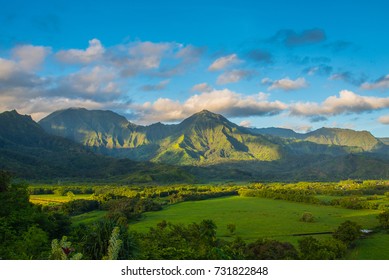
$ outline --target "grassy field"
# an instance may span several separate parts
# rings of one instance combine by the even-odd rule
[[[97,210],[71,217],[71,221],[73,226],[77,226],[82,223],[86,224],[90,224],[95,222],[99,220],[105,216],[107,212],[108,211]]]
[[[354,221],[360,224],[365,228],[369,229],[378,225],[378,221],[376,217],[379,211],[371,210],[352,210],[328,206],[303,204],[285,201],[261,198],[239,197],[235,196],[225,198],[211,199],[202,201],[186,202],[168,206],[163,211],[144,213],[143,220],[129,225],[132,230],[144,232],[150,227],[154,226],[160,221],[165,220],[174,223],[184,223],[199,222],[204,219],[212,219],[218,227],[217,233],[219,237],[224,237],[228,238],[231,236],[226,228],[228,224],[236,224],[236,231],[235,235],[240,236],[248,241],[252,241],[258,238],[269,238],[287,241],[296,244],[301,237],[291,235],[332,231],[340,224],[346,220]],[[301,222],[300,218],[304,212],[311,212],[315,218],[315,222],[311,223]],[[323,235],[317,235],[318,238],[323,238]]]
[[[30,195],[30,202],[35,203],[33,204],[50,205],[54,205],[63,203],[68,202],[72,199],[89,199],[91,198],[91,194],[77,194],[72,197],[53,194],[44,194],[40,195]]]
[[[389,260],[389,234],[381,232],[372,235],[365,239],[358,240],[357,245],[355,249],[351,251],[347,258],[349,259],[370,260]]]

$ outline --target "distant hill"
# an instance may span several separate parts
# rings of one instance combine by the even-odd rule
[[[318,144],[332,146],[340,146],[347,147],[350,152],[368,152],[377,150],[382,147],[383,143],[380,139],[376,138],[368,131],[355,131],[350,129],[330,128],[323,128],[304,134],[297,133],[290,129],[278,128],[270,128],[258,129],[254,128],[249,130],[256,134],[276,136],[278,137],[290,139],[295,139],[312,142]]]

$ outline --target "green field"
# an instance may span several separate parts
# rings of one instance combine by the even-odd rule
[[[357,241],[355,249],[351,251],[347,257],[348,259],[371,260],[389,260],[389,233],[377,233],[372,235],[365,239],[362,239]]]
[[[92,195],[90,194],[77,194],[72,197],[72,198],[66,195],[65,196],[53,194],[43,194],[41,195],[30,195],[30,202],[35,203],[33,204],[50,205],[54,205],[63,203],[68,202],[73,199],[91,199]]]
[[[107,211],[97,210],[75,216],[72,217],[71,220],[73,226],[77,226],[81,224],[81,223],[86,224],[90,224],[96,222],[104,217],[107,213]]]
[[[153,227],[159,222],[163,220],[174,223],[182,223],[187,224],[193,222],[199,222],[204,219],[212,219],[218,227],[217,233],[219,237],[230,237],[231,235],[226,228],[227,224],[236,224],[236,229],[235,235],[243,238],[248,241],[253,241],[259,238],[269,238],[287,241],[296,244],[297,240],[301,238],[300,236],[291,236],[294,234],[301,234],[334,231],[340,224],[346,220],[354,221],[368,229],[376,227],[378,224],[376,217],[379,211],[373,210],[351,210],[329,206],[313,205],[277,200],[261,198],[243,197],[234,196],[232,197],[212,199],[201,201],[195,201],[185,202],[169,206],[161,211],[144,213],[143,220],[130,225],[131,229],[136,231],[145,232],[149,227]],[[301,222],[300,217],[304,212],[308,212],[312,213],[316,221],[312,223]],[[318,238],[324,235],[317,235]]]

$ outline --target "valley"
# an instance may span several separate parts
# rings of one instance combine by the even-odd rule
[[[258,129],[239,126],[220,115],[204,110],[176,124],[157,123],[147,126],[140,126],[111,111],[88,110],[77,107],[52,113],[37,123],[29,116],[12,111],[0,113],[0,196],[3,221],[0,225],[4,245],[0,252],[0,257],[7,259],[305,259],[389,259],[389,255],[378,250],[370,253],[369,248],[378,248],[386,239],[389,217],[389,149],[384,140],[375,137],[369,132],[335,128],[323,128],[304,134],[281,128]],[[55,246],[68,249],[69,253],[54,250]]]

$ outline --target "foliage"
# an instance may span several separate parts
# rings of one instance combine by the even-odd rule
[[[389,227],[389,210],[387,210],[383,212],[378,215],[377,217],[379,221],[381,226],[383,227],[381,228],[388,229]]]
[[[300,220],[300,221],[304,222],[311,223],[315,221],[315,219],[312,213],[308,212],[304,212],[301,217]]]
[[[247,259],[270,260],[279,260],[298,259],[298,253],[296,249],[295,249],[293,245],[287,242],[282,242],[274,240],[264,240],[260,239],[252,243],[248,244],[245,253]]]
[[[100,260],[106,257],[114,257],[118,259],[132,259],[135,255],[137,244],[133,237],[128,233],[126,225],[120,224],[115,221],[107,219],[102,219],[91,225],[86,226],[82,224],[75,229],[74,230],[73,237],[77,239],[77,245],[82,252],[85,259],[96,260]],[[119,232],[113,230],[117,227],[119,228]],[[117,241],[121,239],[121,243]]]
[[[94,200],[76,199],[77,200],[72,200],[66,203],[63,203],[61,207],[63,212],[67,214],[72,216],[77,215],[95,210],[99,208],[99,204],[98,202]]]
[[[76,253],[74,252],[74,248],[71,247],[71,242],[67,241],[67,236],[63,236],[61,240],[59,241],[56,239],[52,240],[51,247],[51,252],[49,258],[49,259],[54,260],[79,260],[83,257],[81,253]]]
[[[123,241],[119,239],[120,235],[120,228],[116,226],[112,231],[111,237],[110,237],[109,241],[109,245],[107,251],[107,255],[103,257],[103,259],[108,260],[117,260]]]
[[[33,205],[29,202],[29,197],[26,186],[22,184],[11,184],[6,187],[5,191],[0,192],[0,242],[3,246],[0,246],[0,259],[46,259],[49,248],[49,238],[55,238],[57,234],[66,231],[66,219],[62,219],[58,216],[43,212],[41,208]]]
[[[343,242],[348,246],[349,246],[356,240],[361,236],[361,226],[354,222],[348,220],[344,222],[335,230],[335,231],[333,235],[334,238],[339,240]]]
[[[299,240],[298,245],[301,257],[301,259],[308,260],[327,260],[342,259],[345,255],[347,247],[342,241],[335,239],[329,239],[321,241],[313,237],[306,237]]]

